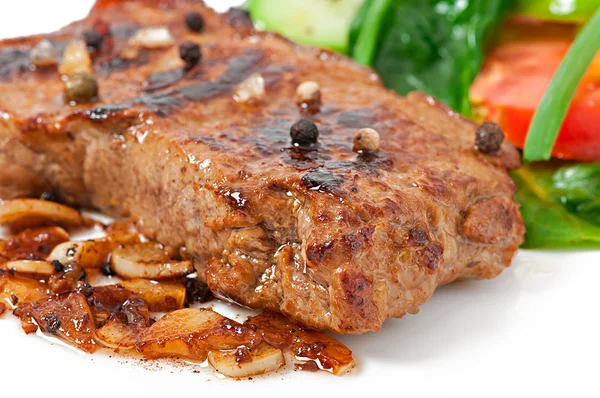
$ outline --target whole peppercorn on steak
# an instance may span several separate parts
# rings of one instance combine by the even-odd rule
[[[379,329],[386,319],[416,312],[440,285],[460,279],[495,277],[509,264],[525,233],[517,204],[512,199],[515,187],[506,170],[519,167],[519,153],[505,141],[495,153],[485,154],[474,147],[476,126],[427,96],[415,92],[404,98],[383,88],[374,72],[332,52],[297,45],[275,34],[256,32],[244,11],[234,10],[219,15],[199,2],[189,0],[129,1],[98,1],[88,17],[53,34],[0,42],[0,198],[28,197],[52,191],[65,203],[98,209],[117,217],[135,217],[143,234],[180,250],[182,256],[192,259],[199,274],[215,294],[253,308],[271,309],[307,326],[342,333],[359,333]],[[83,100],[68,98],[60,68],[97,81],[97,92],[81,89]],[[51,41],[58,59],[32,64],[29,52],[45,39]],[[366,128],[375,130],[378,145],[353,151],[355,133]],[[319,103],[299,104],[297,89],[305,81],[320,91],[310,94]],[[70,42],[88,37],[87,54],[64,54]],[[296,136],[304,139],[293,143],[289,132],[294,125]],[[89,56],[91,66],[76,62]]]

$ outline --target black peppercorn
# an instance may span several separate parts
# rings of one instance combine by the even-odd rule
[[[93,290],[92,286],[88,283],[84,281],[78,281],[76,285],[76,291],[84,295],[87,298],[93,295]]]
[[[504,139],[504,134],[500,126],[495,123],[490,122],[486,122],[479,126],[476,132],[475,142],[475,146],[480,152],[488,154],[494,153],[500,150],[502,143]]]
[[[195,32],[201,32],[204,28],[205,25],[203,16],[197,12],[191,12],[186,15],[185,21],[187,26],[190,31]]]
[[[182,60],[186,63],[186,67],[190,68],[198,64],[202,58],[201,49],[199,45],[195,43],[187,41],[181,44],[179,48],[179,53]]]
[[[80,281],[87,281],[87,273],[85,269],[81,268],[80,269],[80,275],[78,279]]]
[[[106,276],[114,276],[115,274],[111,267],[110,262],[106,262],[101,266],[100,271],[101,273]]]
[[[290,133],[291,137],[294,144],[304,145],[308,145],[316,143],[319,135],[318,127],[311,121],[306,119],[302,119],[291,126]]]
[[[57,260],[53,260],[52,263],[53,266],[55,271],[57,272],[61,272],[64,271],[65,267],[61,262]]]
[[[45,318],[46,327],[46,331],[51,334],[56,334],[61,325],[61,322],[56,315],[50,315]]]
[[[84,32],[84,39],[86,43],[87,47],[88,47],[96,51],[100,50],[102,47],[104,40],[104,36],[99,32],[95,30],[89,30]]]

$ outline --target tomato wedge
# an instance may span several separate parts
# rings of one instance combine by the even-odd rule
[[[508,30],[510,38],[501,42],[488,56],[482,70],[471,88],[470,97],[477,118],[496,122],[502,126],[508,139],[518,147],[523,148],[528,129],[536,109],[553,76],[567,52],[572,42],[574,31],[565,27],[556,28],[556,25],[540,23],[526,28],[513,26]],[[583,161],[600,161],[600,53],[594,60],[579,87],[553,149],[553,156],[566,159],[575,159]]]

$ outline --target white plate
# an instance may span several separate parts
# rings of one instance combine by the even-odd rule
[[[380,392],[402,397],[450,396],[473,397],[553,396],[574,397],[599,396],[597,358],[600,353],[599,294],[597,283],[600,278],[600,252],[540,252],[520,251],[510,268],[495,280],[462,282],[440,288],[418,315],[387,321],[382,331],[359,336],[341,336],[340,340],[352,349],[358,361],[358,371],[343,377],[291,371],[245,381],[223,380],[208,369],[160,362],[147,362],[102,354],[86,355],[65,346],[57,341],[23,334],[15,318],[7,314],[0,322],[0,398],[17,396],[82,397],[106,396],[123,397],[208,397],[210,393],[228,395],[235,392],[266,397],[275,396],[369,396]],[[91,4],[89,0],[22,0],[7,2],[0,12],[0,38],[51,31],[85,15]],[[245,314],[242,309],[218,303],[215,309],[227,315]],[[229,1],[212,1],[224,9]]]

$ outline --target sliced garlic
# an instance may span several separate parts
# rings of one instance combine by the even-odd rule
[[[160,319],[141,335],[136,345],[137,351],[149,358],[174,357],[181,357],[198,361],[205,361],[210,348],[204,340],[196,337],[205,336],[206,332],[218,328],[224,317],[208,309],[197,309],[187,308],[168,313]]]
[[[50,263],[46,261],[22,260],[16,260],[14,261],[10,261],[5,264],[6,269],[13,270],[18,273],[36,275],[42,275],[47,276],[52,275],[55,271],[54,266]]]
[[[92,65],[91,58],[88,52],[86,44],[84,40],[77,39],[69,42],[65,48],[59,68],[59,73],[63,75],[69,76],[77,72],[81,72],[92,73]]]
[[[55,49],[52,43],[49,40],[45,39],[38,43],[35,47],[30,50],[30,59],[32,64],[36,66],[49,66],[57,64],[57,54]]]
[[[108,348],[124,350],[135,349],[135,342],[141,332],[140,328],[137,328],[133,326],[124,324],[115,319],[111,318],[98,329],[94,333],[94,340],[98,343]]]
[[[238,102],[243,103],[258,102],[263,100],[266,94],[265,89],[265,84],[264,79],[261,74],[255,73],[250,76],[245,80],[239,84],[236,88],[234,92],[234,99]]]
[[[160,282],[143,279],[134,279],[120,282],[118,285],[136,295],[144,299],[150,311],[163,312],[173,311],[183,308],[186,296],[186,288],[182,283],[176,282],[164,281]]]
[[[34,302],[42,299],[48,296],[49,292],[47,286],[39,281],[28,277],[16,275],[10,275],[9,273],[0,274],[0,304],[4,304],[11,309],[15,309],[18,304],[22,304]]]
[[[70,241],[61,243],[54,248],[48,257],[48,261],[58,261],[64,264],[69,261],[74,261],[84,268],[100,268],[108,259],[112,250],[116,245],[115,243],[104,239],[79,242]]]
[[[153,243],[142,243],[115,248],[112,253],[111,262],[113,271],[120,276],[131,279],[137,278],[156,279],[163,279],[186,275],[195,271],[191,261],[177,261],[171,260],[167,252],[158,245]]]
[[[128,44],[136,46],[135,45],[150,49],[162,48],[174,44],[174,38],[167,27],[149,27],[138,30],[129,40]]]
[[[0,200],[0,225],[7,224],[12,226],[16,225],[23,228],[46,224],[48,222],[52,222],[57,224],[71,226],[79,226],[85,223],[79,212],[67,206],[53,202],[35,199],[14,199],[4,201]]]
[[[251,350],[242,347],[232,351],[222,352],[224,351],[210,351],[208,355],[208,362],[214,370],[226,376],[234,378],[243,378],[273,372],[282,367],[285,363],[283,352],[279,349],[263,343]],[[240,356],[240,351],[246,353]]]

